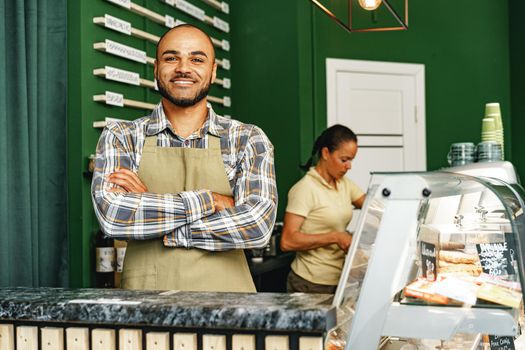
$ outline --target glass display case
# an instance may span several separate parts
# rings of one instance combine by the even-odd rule
[[[525,231],[523,190],[518,184],[509,184],[499,179],[474,177],[468,175],[444,172],[421,173],[374,173],[367,192],[367,198],[343,270],[333,303],[338,307],[338,328],[327,337],[327,349],[341,348],[365,350],[376,349],[390,337],[409,339],[400,349],[476,349],[482,342],[511,341],[520,333],[520,321],[523,305],[524,270],[523,266]],[[447,342],[454,342],[453,346],[446,347]]]

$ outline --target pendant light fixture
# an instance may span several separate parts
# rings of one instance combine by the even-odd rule
[[[404,0],[404,20],[400,16],[392,6],[390,2],[392,0],[348,0],[348,19],[347,24],[340,19],[330,10],[322,4],[322,0],[309,0],[330,17],[339,25],[349,32],[385,31],[404,30],[408,30],[408,0]],[[384,6],[400,26],[371,27],[369,28],[356,28],[352,26],[353,12],[353,5],[357,2],[359,6],[359,10],[365,11],[374,11],[379,9]]]

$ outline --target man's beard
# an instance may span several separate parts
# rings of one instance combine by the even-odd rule
[[[193,98],[178,98],[170,94],[167,89],[163,84],[160,79],[157,79],[157,84],[158,90],[161,96],[165,98],[175,105],[179,107],[188,107],[193,106],[202,100],[208,95],[211,83],[211,79]],[[183,77],[182,75],[175,78],[179,78]]]

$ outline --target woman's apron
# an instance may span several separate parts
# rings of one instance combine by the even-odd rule
[[[219,252],[193,248],[192,249],[164,247],[162,239],[153,239],[149,240],[132,240],[128,242],[122,276],[122,288],[131,289],[201,291],[246,292],[256,292],[243,250],[239,249]],[[209,147],[205,149],[169,147],[157,147],[157,136],[151,136],[146,138],[138,175],[151,193],[174,193],[202,189],[207,189],[223,195],[232,196],[231,188],[225,170],[220,147],[220,138],[209,134]]]

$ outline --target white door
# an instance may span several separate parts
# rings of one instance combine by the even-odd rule
[[[371,171],[426,171],[425,113],[424,98],[424,65],[339,59],[327,59],[327,125],[341,124],[350,127],[358,136],[359,151],[350,171],[347,175],[365,191],[368,186]]]

